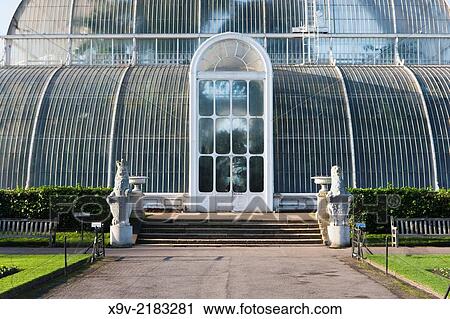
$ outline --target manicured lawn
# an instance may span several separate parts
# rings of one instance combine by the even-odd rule
[[[63,253],[58,255],[0,255],[0,265],[11,267],[14,266],[20,270],[19,272],[0,279],[0,294],[6,292],[15,287],[28,283],[33,280],[49,274],[59,269],[64,268],[64,257]],[[68,265],[76,263],[80,261],[89,259],[91,255],[68,255]]]
[[[56,239],[56,246],[61,248],[64,244],[64,237],[67,236],[67,243],[69,247],[86,247],[93,242],[94,236],[94,232],[84,232],[83,241],[80,232],[58,232]],[[50,244],[48,239],[24,238],[0,238],[0,247],[46,247]],[[105,244],[109,244],[109,232],[105,234]]]
[[[450,237],[444,236],[446,237],[437,237],[415,238],[410,238],[406,237],[404,238],[400,238],[400,246],[412,247],[417,246],[431,246],[450,247]],[[384,234],[368,234],[366,235],[368,246],[385,246],[385,240],[386,236],[391,236]],[[388,242],[391,243],[391,241]]]
[[[450,266],[450,255],[389,255],[389,269],[411,280],[429,288],[438,293],[439,295],[444,296],[450,283],[450,279],[447,279],[428,270],[439,269],[448,269]],[[385,255],[369,255],[368,258],[378,264],[384,266],[385,264]]]

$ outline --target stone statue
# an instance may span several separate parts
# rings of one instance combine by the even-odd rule
[[[127,166],[126,161],[122,159],[121,161],[117,161],[116,164],[117,172],[116,170],[114,189],[112,194],[110,195],[121,196],[127,196],[130,191],[129,176],[129,174]]]
[[[128,202],[128,199],[131,191],[129,181],[129,176],[128,169],[126,165],[126,161],[122,159],[122,160],[116,162],[117,172],[116,172],[114,188],[111,194],[107,197],[107,201],[110,206],[112,215],[113,215],[112,225],[124,224],[127,225],[129,224],[129,216],[131,212]]]
[[[331,170],[331,178],[332,182],[331,183],[331,189],[329,193],[330,193],[335,196],[336,196],[347,193],[345,188],[343,179],[342,174],[342,169],[338,166],[333,166]]]
[[[331,177],[332,181],[331,188],[327,195],[328,205],[328,209],[330,217],[330,224],[328,227],[328,235],[331,243],[331,247],[338,248],[347,247],[350,243],[350,230],[348,221],[349,217],[350,206],[352,199],[352,195],[347,192],[345,187],[342,170],[339,166],[333,166],[331,170]]]
[[[351,199],[351,195],[346,191],[342,174],[342,169],[338,166],[333,166],[331,170],[331,175],[332,181],[331,188],[327,195],[328,203],[328,208],[331,219],[330,221],[332,225],[339,226],[348,226],[348,220],[349,208]]]
[[[115,178],[114,188],[110,195],[106,198],[108,203],[113,217],[110,229],[110,238],[111,246],[116,247],[131,247],[133,243],[132,235],[133,233],[129,220],[132,211],[133,205],[131,201],[131,193],[128,170],[125,159],[117,162],[116,163],[117,170]]]
[[[121,161],[117,161],[116,164],[117,171],[115,177],[114,188],[110,195],[106,198],[108,203],[113,217],[110,229],[110,242],[112,247],[131,247],[133,243],[133,228],[130,223],[130,217],[133,209],[138,209],[136,204],[141,201],[144,195],[140,189],[132,190],[130,186],[130,180],[136,187],[136,183],[143,183],[146,179],[146,177],[130,177],[129,174],[126,161],[122,159]]]

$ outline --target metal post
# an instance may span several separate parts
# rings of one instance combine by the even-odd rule
[[[447,299],[449,297],[450,293],[450,284],[448,288],[448,289],[446,293],[446,294],[443,299]]]
[[[358,239],[357,237],[358,247],[358,259],[361,259],[362,258],[361,249],[361,230],[359,227],[357,230],[357,235]]]
[[[65,264],[64,273],[66,277],[67,275],[67,238],[68,237],[64,236],[64,256]]]
[[[388,266],[389,259],[388,261],[389,255],[389,236],[386,236],[385,245],[386,249],[385,264],[385,272],[387,276],[389,272],[388,270],[389,264]]]
[[[102,223],[102,243],[103,257],[107,256],[106,255],[105,249],[104,230],[104,226]]]

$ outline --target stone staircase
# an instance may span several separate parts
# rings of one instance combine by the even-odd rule
[[[288,246],[323,245],[321,231],[318,222],[313,219],[306,219],[301,218],[295,219],[284,219],[260,218],[249,220],[242,218],[235,220],[228,218],[194,219],[192,218],[158,218],[153,217],[144,220],[141,226],[137,244],[141,244],[171,246]]]

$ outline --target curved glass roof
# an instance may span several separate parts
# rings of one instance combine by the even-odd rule
[[[0,188],[25,186],[27,177],[31,185],[66,185],[103,186],[111,185],[114,174],[114,159],[123,157],[130,161],[130,169],[133,174],[149,176],[146,192],[188,192],[189,131],[188,126],[189,98],[189,71],[187,66],[160,66],[98,67],[0,67],[0,162],[3,168],[0,172]],[[309,177],[328,173],[331,165],[342,165],[349,184],[359,187],[377,187],[387,185],[424,187],[437,186],[449,188],[450,142],[449,116],[450,112],[449,67],[398,67],[274,66],[274,160],[275,192],[308,193],[317,191]]]
[[[26,182],[30,149],[33,143],[32,136],[33,127],[35,122],[45,89],[47,82],[53,71],[53,68],[37,67],[24,67],[20,68],[0,68],[0,164],[3,168],[0,172],[0,187],[14,187],[19,185],[25,186]]]
[[[312,25],[314,20],[321,32],[352,34],[386,34],[390,33],[419,34],[449,33],[450,29],[448,4],[443,0],[332,0],[328,1],[294,0],[118,0],[23,0],[12,20],[8,34],[177,34],[187,34],[191,33],[213,34],[231,31],[232,32],[260,34],[265,33],[291,33],[293,28]]]
[[[450,97],[450,67],[443,68],[435,67],[424,68],[416,67],[411,67],[412,70],[419,82],[423,92],[428,108],[429,118],[430,116],[435,147],[438,177],[441,186],[446,187],[450,187]]]

